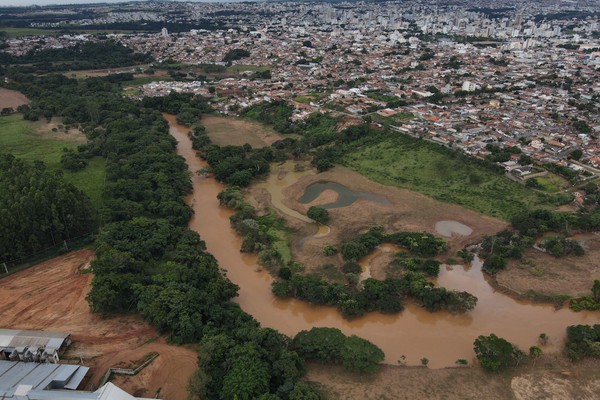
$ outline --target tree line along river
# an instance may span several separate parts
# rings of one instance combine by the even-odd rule
[[[239,286],[239,296],[234,300],[265,327],[270,327],[291,336],[302,330],[307,330],[313,327],[336,327],[347,335],[354,334],[369,340],[379,346],[386,354],[385,363],[394,364],[404,355],[408,364],[416,365],[423,356],[429,359],[429,367],[435,368],[453,366],[458,359],[466,359],[470,362],[474,357],[473,342],[478,336],[493,333],[510,341],[524,349],[536,344],[539,333],[546,333],[550,338],[550,344],[544,348],[545,352],[562,350],[567,325],[600,323],[600,313],[588,312],[576,313],[566,308],[557,310],[551,305],[516,300],[492,289],[481,270],[481,260],[476,258],[470,266],[441,267],[438,284],[447,288],[471,293],[479,298],[475,309],[469,313],[456,315],[445,312],[431,313],[415,305],[407,304],[404,312],[394,315],[387,315],[375,312],[351,321],[343,319],[340,313],[333,307],[314,306],[294,299],[278,299],[271,292],[271,276],[259,267],[256,255],[240,252],[241,238],[231,229],[229,218],[234,211],[221,207],[216,195],[226,187],[213,179],[192,174],[193,191],[188,200],[195,213],[189,224],[190,229],[197,231],[206,243],[207,249],[218,260],[220,267],[226,270],[228,278]],[[208,165],[197,157],[188,136],[189,128],[176,123],[174,116],[164,115],[170,125],[170,133],[178,142],[177,151],[186,161],[192,173]]]

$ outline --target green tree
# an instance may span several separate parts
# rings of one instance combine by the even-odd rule
[[[290,393],[288,399],[291,400],[319,400],[322,398],[306,383],[301,381],[297,381],[293,389]]]
[[[494,254],[485,259],[483,266],[483,269],[488,272],[493,274],[505,268],[506,266],[506,259],[499,255]]]
[[[81,153],[65,148],[61,157],[60,162],[62,167],[70,171],[78,171],[84,169],[88,163]]]
[[[345,343],[346,336],[340,330],[335,328],[316,327],[308,331],[301,331],[295,336],[292,343],[294,347],[303,358],[315,359],[322,362],[331,363],[339,362]]]
[[[379,365],[384,359],[384,353],[380,348],[367,340],[354,335],[352,335],[345,340],[341,356],[342,358],[342,363],[346,369],[356,372],[366,372],[370,373],[375,372],[379,369]]]
[[[327,210],[323,208],[315,206],[311,206],[308,210],[307,215],[308,217],[321,224],[327,224],[329,221],[329,214]]]
[[[9,154],[0,154],[0,214],[0,260],[10,261],[22,258],[66,240],[90,233],[95,227],[95,213],[90,200],[86,195],[64,180],[62,174],[48,171],[43,163],[39,162],[29,164]]]
[[[248,347],[232,352],[235,358],[230,360],[233,365],[223,378],[223,384],[220,395],[220,400],[228,400],[237,398],[239,400],[251,400],[269,392],[269,379],[270,377],[268,365],[260,360],[256,351]]]
[[[176,117],[176,121],[180,124],[184,125],[189,126],[193,124],[198,120],[197,116],[192,112],[187,110],[179,113],[178,113]]]
[[[581,149],[577,149],[573,151],[569,154],[569,157],[573,159],[578,160],[583,156],[583,152]]]
[[[539,347],[535,346],[531,346],[529,350],[529,356],[532,361],[533,359],[533,364],[535,367],[535,364],[538,358],[542,356],[543,352]]]
[[[367,255],[369,252],[368,248],[364,244],[354,241],[349,241],[351,242],[346,242],[341,245],[341,253],[344,260],[356,260]]]
[[[478,360],[483,369],[494,372],[516,365],[522,356],[522,351],[512,344],[504,339],[499,337],[494,334],[490,334],[489,336],[479,336],[474,343],[474,349]]]
[[[338,251],[336,247],[332,245],[328,245],[324,247],[323,252],[325,256],[332,256],[338,253]]]

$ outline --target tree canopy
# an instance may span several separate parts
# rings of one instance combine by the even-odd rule
[[[19,259],[66,240],[90,233],[95,227],[95,214],[90,199],[83,193],[70,184],[65,182],[60,172],[49,172],[41,161],[31,165],[9,154],[0,154],[0,224],[0,261],[4,262]]]
[[[502,338],[500,338],[494,334],[490,334],[489,336],[479,336],[474,343],[474,349],[481,366],[487,371],[494,372],[513,366],[518,365],[519,362],[525,355],[519,348]]]
[[[304,358],[317,360],[324,363],[341,363],[348,370],[356,372],[366,372],[370,373],[375,372],[379,369],[379,363],[383,361],[384,357],[383,351],[378,347],[369,341],[353,335],[348,337],[342,333],[339,329],[333,328],[316,327],[308,331],[302,331],[297,334],[293,341],[293,346],[298,352]]]
[[[78,124],[90,140],[76,152],[82,157],[101,156],[106,159],[106,186],[103,194],[105,207],[100,212],[103,225],[96,242],[96,258],[91,265],[94,276],[88,298],[92,310],[104,314],[138,312],[174,343],[201,342],[200,369],[190,383],[191,396],[214,399],[297,398],[319,399],[318,395],[307,385],[298,383],[304,372],[304,363],[290,347],[290,339],[276,331],[260,328],[259,324],[230,300],[237,295],[237,286],[227,279],[213,256],[206,252],[205,244],[196,233],[185,228],[193,212],[183,200],[191,189],[190,174],[183,158],[176,154],[176,141],[168,134],[168,125],[158,110],[178,112],[191,106],[197,114],[206,104],[202,98],[174,95],[137,103],[120,96],[117,83],[105,78],[92,78],[79,81],[55,75],[49,75],[18,80],[18,88],[33,101],[26,111],[32,116],[61,115],[72,124]],[[75,201],[68,197],[68,206],[73,208]]]

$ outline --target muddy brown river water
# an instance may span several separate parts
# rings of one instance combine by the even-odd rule
[[[402,313],[394,315],[374,313],[352,321],[344,320],[335,308],[314,306],[301,301],[276,299],[271,292],[271,278],[268,273],[261,271],[255,255],[240,253],[241,240],[231,228],[229,221],[232,211],[220,206],[216,196],[225,187],[213,179],[193,174],[192,181],[194,190],[188,201],[196,211],[188,227],[198,232],[229,278],[240,287],[239,294],[235,301],[265,327],[274,328],[288,335],[317,326],[336,327],[348,335],[353,334],[366,338],[381,347],[386,355],[386,363],[395,364],[403,354],[408,364],[417,365],[422,357],[428,357],[431,369],[454,365],[456,359],[466,359],[470,362],[474,358],[473,341],[480,335],[496,334],[516,344],[526,351],[531,345],[537,345],[538,335],[543,332],[550,337],[550,344],[544,347],[544,352],[557,351],[562,348],[566,325],[600,323],[600,313],[586,312],[575,313],[567,309],[555,310],[553,306],[515,300],[495,290],[489,285],[481,271],[481,262],[476,259],[471,266],[443,267],[437,283],[450,289],[465,290],[478,297],[478,304],[471,313],[455,315],[444,312],[430,313],[410,303]],[[178,140],[177,151],[185,160],[193,173],[207,164],[196,156],[187,133],[189,129],[176,123],[174,117],[166,115],[170,128],[170,133]]]

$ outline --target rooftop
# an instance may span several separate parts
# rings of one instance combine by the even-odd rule
[[[59,349],[71,334],[66,333],[25,330],[0,329],[0,348],[4,348],[9,347],[13,348],[18,347],[30,347],[34,346],[41,347],[47,347]]]

